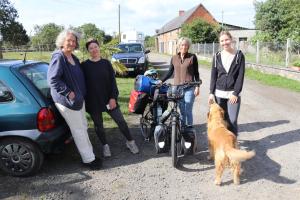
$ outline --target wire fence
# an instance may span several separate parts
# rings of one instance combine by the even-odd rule
[[[287,67],[291,66],[296,62],[300,62],[300,43],[295,42],[289,39],[285,43],[263,42],[257,41],[256,43],[252,43],[248,41],[242,41],[235,43],[236,48],[242,50],[246,58],[246,62],[260,64],[265,65],[269,65],[283,67]],[[2,54],[4,59],[21,59],[25,56],[24,52],[27,52],[26,55],[28,59],[33,59],[37,60],[50,61],[51,53],[56,49],[53,45],[48,44],[44,45],[38,45],[34,47],[30,46],[4,47],[2,47]],[[205,43],[203,44],[192,44],[190,51],[204,57],[211,59],[215,53],[221,49],[220,45],[217,43]],[[80,59],[84,59],[86,56],[86,52],[82,51],[79,48],[75,53]]]
[[[260,42],[252,43],[248,41],[242,41],[235,44],[236,48],[242,50],[246,58],[246,62],[259,64],[266,65],[272,65],[276,66],[285,67],[292,66],[296,62],[300,62],[300,43],[296,43],[288,39],[286,43]],[[195,53],[201,56],[212,58],[215,53],[221,49],[220,45],[217,43],[208,43],[206,44],[193,44],[191,48],[191,52]]]

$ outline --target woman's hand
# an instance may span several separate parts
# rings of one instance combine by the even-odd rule
[[[229,100],[230,104],[234,104],[237,103],[238,99],[238,97],[232,94],[231,94],[229,98]]]
[[[197,85],[197,87],[195,87],[194,94],[196,98],[200,93],[200,89]]]
[[[112,98],[109,100],[109,104],[110,110],[111,110],[115,109],[117,105],[116,102],[116,100]]]
[[[68,95],[68,99],[70,100],[74,100],[75,98],[75,94],[72,90]]]
[[[208,103],[209,105],[215,103],[215,98],[214,94],[210,94],[208,98]]]

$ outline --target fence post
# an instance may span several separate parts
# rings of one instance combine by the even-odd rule
[[[206,55],[206,41],[204,44],[204,58]]]
[[[289,50],[291,45],[289,44],[291,43],[290,38],[287,39],[286,50],[285,63],[285,67],[288,67],[289,63]]]
[[[197,43],[197,53],[200,54],[200,43]]]
[[[260,55],[259,57],[260,53],[260,44],[259,39],[256,44],[256,64],[259,64],[260,59]]]
[[[213,41],[213,55],[215,55],[215,43]]]

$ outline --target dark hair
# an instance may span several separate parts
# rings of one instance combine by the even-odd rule
[[[227,35],[232,41],[232,36],[229,31],[221,31],[219,35],[219,39],[222,35]]]
[[[89,45],[92,43],[94,43],[98,45],[99,47],[99,42],[95,39],[94,38],[90,38],[90,40],[89,38],[85,45],[87,50],[88,50]]]

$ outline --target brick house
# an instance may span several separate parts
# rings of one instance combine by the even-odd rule
[[[176,49],[177,41],[179,37],[181,30],[182,24],[189,23],[198,18],[200,18],[212,24],[217,25],[217,24],[222,25],[226,29],[230,31],[239,30],[239,34],[240,33],[236,39],[240,40],[241,38],[245,39],[243,35],[245,32],[249,32],[247,28],[232,25],[218,22],[202,4],[200,4],[187,11],[180,10],[178,16],[167,23],[161,28],[156,31],[156,37],[155,42],[156,50],[161,53],[165,53],[173,55],[176,53]],[[256,33],[251,31],[251,36]],[[232,35],[235,37],[235,34]]]
[[[206,21],[213,24],[218,24],[218,23],[215,19],[205,7],[201,4],[200,4],[196,6],[187,11],[180,10],[179,12],[179,16],[178,16],[167,23],[160,29],[156,31],[157,35],[156,36],[156,48],[158,52],[162,53],[175,54],[176,52],[176,44],[183,24],[188,23],[194,20],[194,19],[201,18]]]

